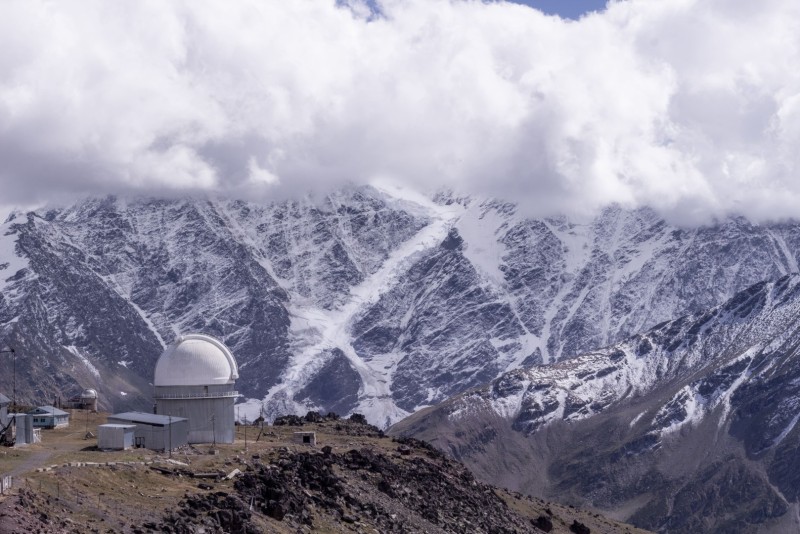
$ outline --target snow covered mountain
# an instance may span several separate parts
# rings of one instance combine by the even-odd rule
[[[548,366],[510,371],[486,386],[461,395],[400,422],[392,431],[429,439],[491,479],[518,489],[600,508],[644,528],[666,532],[793,532],[800,528],[800,342],[800,274],[754,285],[718,307],[667,322],[612,346]]]
[[[233,350],[241,366],[242,416],[326,410],[363,412],[375,424],[388,425],[415,411],[525,365],[561,360],[612,343],[668,319],[717,305],[749,285],[797,271],[800,224],[755,225],[736,217],[706,228],[682,229],[668,224],[651,211],[610,208],[591,221],[564,218],[528,219],[512,204],[441,194],[433,198],[386,185],[342,190],[328,196],[262,205],[239,201],[89,199],[68,207],[13,214],[0,231],[0,334],[17,349],[20,396],[38,402],[74,393],[83,387],[100,388],[106,408],[149,405],[151,372],[162,347],[180,332],[201,331],[222,338]],[[10,377],[1,373],[0,388],[11,390]]]

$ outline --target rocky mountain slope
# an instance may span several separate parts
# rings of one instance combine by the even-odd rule
[[[664,323],[615,345],[551,365],[510,371],[491,383],[412,416],[394,427],[391,431],[428,439],[469,465],[484,478],[521,491],[592,506],[642,527],[662,532],[793,532],[800,527],[800,336],[800,275],[787,275],[773,282],[755,284],[718,307]]]
[[[592,220],[528,219],[514,205],[442,194],[431,198],[389,186],[344,189],[328,196],[260,205],[239,201],[90,199],[68,207],[13,214],[0,230],[0,337],[17,349],[18,393],[27,402],[44,402],[91,387],[101,390],[101,404],[109,408],[148,407],[153,365],[164,346],[180,332],[201,331],[222,338],[233,350],[241,366],[242,417],[315,410],[360,411],[383,427],[415,411],[525,365],[557,361],[612,343],[670,318],[712,307],[753,283],[796,272],[800,224],[755,225],[736,217],[705,228],[683,229],[668,224],[651,211],[610,208]],[[0,373],[0,389],[11,391],[9,372]],[[3,359],[0,369],[11,371],[9,360]]]

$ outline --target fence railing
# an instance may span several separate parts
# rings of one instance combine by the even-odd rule
[[[199,398],[211,398],[234,397],[239,396],[238,391],[225,391],[225,392],[179,393],[154,393],[154,399],[176,399]]]

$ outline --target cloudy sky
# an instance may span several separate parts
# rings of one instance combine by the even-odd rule
[[[674,219],[690,223],[735,212],[759,219],[800,216],[800,3],[796,0],[623,0],[528,0],[518,3],[465,0],[391,0],[91,1],[6,0],[0,4],[0,183],[3,205],[53,202],[88,194],[230,195],[267,200],[381,178],[420,188],[442,187],[517,200],[532,213],[588,213],[613,201],[628,206],[652,205]]]

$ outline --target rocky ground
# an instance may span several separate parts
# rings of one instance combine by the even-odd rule
[[[0,502],[0,532],[7,534],[28,534],[32,533],[43,534],[57,534],[69,529],[71,521],[57,519],[52,512],[48,513],[47,508],[49,499],[30,490],[22,489],[13,498]]]
[[[307,418],[285,418],[279,426],[248,429],[248,441],[245,449],[243,427],[239,427],[237,443],[218,447],[218,453],[211,456],[205,448],[190,448],[173,454],[172,460],[159,455],[139,456],[143,452],[103,453],[86,447],[67,456],[51,456],[54,468],[22,476],[15,494],[0,502],[0,532],[17,533],[193,533],[326,532],[491,533],[637,533],[644,532],[595,514],[510,493],[477,481],[463,465],[449,458],[427,444],[413,439],[391,438],[359,418],[345,420],[313,414]],[[297,430],[316,432],[317,446],[299,445],[292,437]]]

